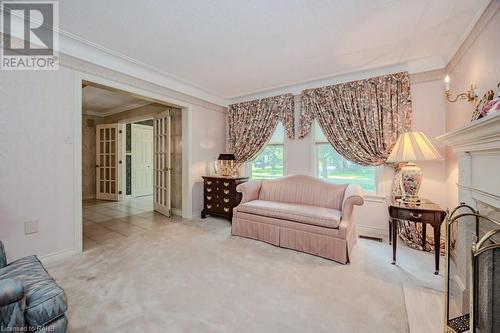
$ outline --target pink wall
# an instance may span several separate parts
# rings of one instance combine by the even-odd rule
[[[480,98],[487,90],[495,89],[500,80],[500,1],[493,1],[481,18],[476,26],[449,64],[446,69],[451,79],[450,88],[453,94],[465,91],[473,83],[477,85]],[[470,122],[475,105],[464,101],[453,103],[445,102],[446,118],[446,132],[452,131]],[[446,149],[447,197],[447,207],[455,207],[458,203],[458,192],[456,184],[458,179],[457,166],[457,160],[451,149]]]

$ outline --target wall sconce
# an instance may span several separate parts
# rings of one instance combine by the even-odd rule
[[[476,90],[478,88],[474,85],[472,83],[470,88],[471,89],[466,92],[458,94],[453,100],[451,97],[450,84],[450,79],[449,75],[446,75],[445,79],[445,95],[448,101],[452,103],[453,103],[460,99],[461,100],[468,100],[466,101],[475,103],[477,101],[478,97]]]

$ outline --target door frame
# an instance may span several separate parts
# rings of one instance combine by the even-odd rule
[[[131,176],[131,181],[132,197],[136,197],[138,195],[134,194],[135,191],[136,187],[135,189],[134,164],[135,160],[134,155],[134,127],[139,128],[141,128],[149,130],[153,133],[153,126],[144,125],[133,123],[131,123],[131,165],[132,169]],[[154,150],[153,146],[154,144],[154,136],[152,133],[151,147],[152,145],[152,152],[151,159],[152,157],[151,166],[152,170],[153,170]],[[150,172],[152,173],[151,196],[153,193],[154,186],[153,175],[153,171]],[[147,196],[145,195],[140,195],[143,196]]]
[[[194,183],[190,166],[192,158],[191,142],[192,134],[191,122],[193,110],[193,106],[187,103],[163,94],[153,92],[124,83],[93,75],[88,73],[76,72],[74,82],[74,105],[73,128],[74,134],[73,145],[74,167],[73,166],[74,210],[73,222],[74,228],[74,250],[78,253],[83,252],[83,236],[82,171],[82,84],[88,82],[136,95],[142,98],[163,104],[175,105],[182,110],[182,140],[183,144],[182,159],[182,217],[189,219],[193,217],[192,204],[192,196]]]

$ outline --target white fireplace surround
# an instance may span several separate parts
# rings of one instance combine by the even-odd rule
[[[454,131],[436,138],[452,148],[458,159],[458,202],[464,202],[484,214],[491,217],[500,212],[500,112],[472,122]],[[455,304],[465,311],[468,303],[469,290],[466,286],[470,285],[469,276],[472,235],[475,229],[473,219],[463,221],[458,225],[457,244],[457,271],[450,278],[455,285],[450,287],[461,291],[462,299],[462,304]],[[486,211],[481,211],[485,207],[491,207]]]
[[[500,113],[497,113],[475,121],[452,132],[443,135],[437,138],[439,140],[450,146],[457,155],[458,161],[458,180],[457,185],[459,189],[459,202],[464,202],[476,208],[476,199],[500,210]]]

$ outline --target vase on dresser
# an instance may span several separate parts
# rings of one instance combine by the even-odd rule
[[[233,208],[239,204],[241,200],[241,193],[236,192],[236,186],[240,184],[248,181],[249,177],[233,177],[211,176],[203,176],[204,184],[204,207],[201,213],[201,218],[206,218],[207,215],[225,217],[231,221],[232,219]]]

